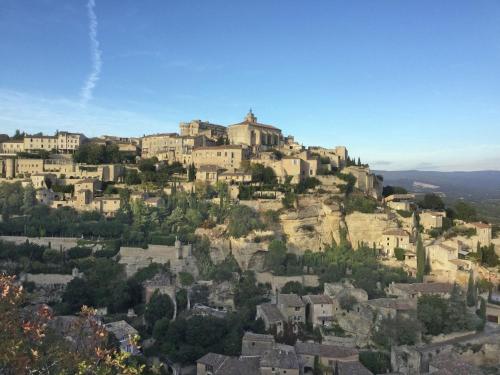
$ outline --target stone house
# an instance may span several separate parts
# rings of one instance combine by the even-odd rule
[[[420,224],[425,230],[429,230],[437,228],[442,228],[443,224],[443,218],[446,218],[446,212],[442,211],[433,211],[427,210],[423,211],[419,214],[420,220]]]
[[[276,345],[276,347],[264,353],[260,359],[260,374],[265,375],[276,375],[280,374],[300,375],[300,367],[297,356],[293,347],[285,345]]]
[[[227,129],[230,142],[233,145],[246,145],[252,148],[254,151],[271,149],[280,147],[283,142],[283,138],[281,130],[273,126],[264,124],[257,122],[257,119],[250,109],[243,122],[231,125]]]
[[[356,308],[357,312],[362,312],[360,311],[364,309],[368,309],[372,311],[375,315],[376,319],[380,320],[386,318],[394,318],[397,316],[402,316],[407,317],[416,314],[416,305],[409,300],[389,298],[380,298],[371,300],[370,300],[358,305]]]
[[[359,359],[359,353],[357,349],[316,343],[302,342],[298,341],[295,345],[295,350],[300,362],[302,368],[306,371],[312,371],[314,368],[314,363],[316,356],[322,365],[326,367],[332,368],[336,362],[357,362]]]
[[[476,229],[478,240],[478,241],[481,245],[482,246],[488,246],[491,244],[492,238],[492,228],[491,224],[484,223],[480,222],[475,222],[473,223],[467,224],[467,226]]]
[[[276,305],[268,303],[264,304],[256,306],[256,319],[262,319],[264,323],[266,331],[273,330],[275,329],[277,334],[282,334],[284,327],[284,323],[286,319]]]
[[[298,331],[298,324],[305,324],[306,322],[305,304],[299,296],[295,294],[284,294],[278,293],[276,297],[276,304],[279,310],[283,315],[287,321],[293,325],[294,331]]]
[[[395,210],[410,211],[415,200],[415,194],[394,194],[384,198],[384,201],[387,206]]]
[[[9,140],[1,143],[0,144],[0,153],[3,154],[15,155],[16,154],[25,151],[24,146],[24,140]]]
[[[136,355],[140,353],[139,347],[133,342],[133,338],[138,335],[138,331],[124,320],[113,322],[105,324],[104,326],[107,331],[115,336],[119,343],[121,351],[134,355]]]
[[[453,284],[447,283],[412,283],[414,284],[396,283],[393,282],[388,286],[386,291],[388,295],[397,297],[399,299],[414,301],[416,302],[419,297],[426,295],[437,295],[443,298],[449,298],[453,289]]]
[[[173,273],[177,274],[182,271],[190,273],[197,278],[198,272],[195,259],[192,254],[192,244],[183,245],[177,240],[173,246],[159,245],[154,245],[150,244],[147,249],[135,247],[121,247],[117,256],[119,264],[124,264],[126,273],[128,277],[134,275],[139,269],[144,268],[152,263],[165,264],[170,263],[170,268]]]
[[[260,373],[260,357],[246,357],[242,356],[238,358],[212,353],[208,353],[197,361],[196,372],[197,375],[252,375]]]
[[[271,335],[261,334],[257,334],[250,332],[245,332],[245,333],[242,339],[242,351],[241,349],[242,356],[259,356],[263,355],[267,351],[272,350],[275,346],[275,338]]]
[[[495,292],[491,294],[491,301],[488,301],[486,305],[486,317],[487,321],[493,323],[500,324],[500,294]]]
[[[223,146],[203,147],[195,148],[192,155],[193,162],[196,168],[199,168],[203,165],[214,165],[222,169],[240,169],[242,161],[248,159],[248,151],[243,145],[221,145]]]
[[[386,255],[393,257],[395,248],[401,248],[405,250],[412,250],[411,235],[407,231],[402,229],[397,228],[395,229],[390,229],[383,232],[381,237],[379,241],[379,246]]]
[[[306,304],[306,321],[314,327],[321,326],[330,326],[333,320],[333,300],[328,296],[324,294],[320,295],[307,295],[302,297],[303,302]]]
[[[206,121],[197,120],[193,120],[189,122],[181,122],[179,126],[181,136],[185,137],[188,136],[197,136],[201,135],[205,136],[213,141],[217,141],[220,137],[224,138],[227,137],[227,128],[224,126],[211,123]]]

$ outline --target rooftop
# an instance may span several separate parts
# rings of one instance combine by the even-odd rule
[[[105,324],[105,327],[107,331],[113,333],[119,341],[121,341],[134,336],[138,334],[138,331],[133,327],[123,320],[118,321]]]
[[[403,290],[409,293],[421,293],[426,294],[426,293],[430,294],[435,293],[451,293],[452,289],[453,289],[453,285],[448,283],[416,283],[410,284],[398,283],[394,283],[393,287]]]
[[[287,350],[283,345],[278,348],[269,350],[261,357],[260,366],[263,367],[267,367],[283,369],[299,369],[299,365],[297,357],[295,352],[291,346],[291,350]]]
[[[274,323],[272,322],[277,322],[284,321],[285,319],[281,312],[279,310],[276,305],[268,303],[264,304],[261,304],[260,307],[263,313],[266,317],[269,322]]]
[[[367,301],[366,304],[375,308],[384,308],[398,310],[411,310],[416,308],[410,301],[406,301],[401,299],[385,298],[378,298],[380,299],[375,299]]]
[[[264,342],[273,342],[275,341],[273,336],[272,335],[262,334],[258,334],[251,332],[245,332],[244,337],[243,335],[243,340],[257,341]]]
[[[320,304],[331,304],[332,300],[329,296],[324,294],[319,294],[321,295],[307,295],[302,297],[302,298],[305,303]]]
[[[278,294],[277,301],[279,301],[279,304],[283,304],[289,307],[304,307],[305,305],[301,298],[298,295],[294,294]]]
[[[351,348],[344,347],[333,345],[328,345],[316,343],[300,342],[298,341],[295,346],[296,353],[300,355],[301,354],[318,356],[330,358],[342,359],[358,355],[358,350]]]
[[[430,366],[431,366],[439,371],[438,374],[449,375],[479,375],[484,373],[480,369],[473,365],[465,361],[458,356],[449,354],[442,354],[437,356],[430,362]]]
[[[393,229],[390,229],[383,232],[383,235],[403,236],[409,236],[410,234],[405,230],[397,228]]]
[[[224,355],[213,353],[209,353],[197,360],[197,363],[199,363],[207,365],[212,366],[214,373],[218,373],[216,372],[229,357]]]

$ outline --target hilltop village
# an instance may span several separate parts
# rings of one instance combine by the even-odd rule
[[[112,136],[89,138],[83,134],[58,131],[54,136],[17,132],[12,136],[0,134],[0,268],[2,272],[0,310],[5,328],[34,321],[45,334],[35,341],[24,331],[0,338],[7,344],[22,341],[19,357],[36,368],[41,354],[56,367],[62,350],[73,353],[64,368],[91,363],[103,353],[137,372],[210,375],[247,374],[500,374],[500,229],[484,221],[465,200],[446,205],[440,195],[414,194],[396,186],[385,186],[382,176],[374,174],[366,163],[349,155],[347,147],[305,146],[275,126],[261,123],[250,109],[242,122],[226,126],[198,120],[180,123],[179,133],[150,134],[135,138]],[[84,351],[93,345],[100,350]]]

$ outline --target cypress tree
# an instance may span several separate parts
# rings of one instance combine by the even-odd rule
[[[423,277],[425,273],[426,262],[425,251],[420,234],[419,233],[417,240],[417,249],[416,253],[417,259],[417,273],[416,275],[418,283],[423,281]]]
[[[476,304],[475,293],[475,286],[474,282],[473,273],[471,272],[470,271],[469,275],[467,291],[466,298],[467,304],[470,308]]]

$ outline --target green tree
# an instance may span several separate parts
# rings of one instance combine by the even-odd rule
[[[253,230],[263,228],[263,225],[260,220],[259,216],[256,211],[247,206],[239,205],[231,208],[229,213],[227,229],[230,236],[238,238],[245,236]]]
[[[281,241],[275,239],[270,243],[268,247],[268,251],[265,256],[264,264],[267,269],[278,275],[284,274],[285,268],[285,263],[287,251],[286,245]]]
[[[455,218],[463,221],[468,222],[476,221],[478,218],[476,210],[473,206],[463,201],[458,201],[460,202],[455,203],[454,208],[455,214]]]
[[[31,212],[36,203],[36,192],[32,184],[28,184],[24,189],[23,200],[22,206],[21,208],[23,212],[23,213],[27,214]]]
[[[435,194],[430,193],[426,194],[425,193],[423,200],[419,202],[419,204],[422,208],[427,209],[439,210],[443,210],[445,209],[445,205],[441,197]]]
[[[352,311],[352,310],[354,306],[357,302],[356,298],[353,295],[349,294],[343,294],[339,299],[339,304],[342,309],[348,311]]]
[[[389,317],[382,319],[372,334],[372,338],[375,344],[389,351],[392,346],[407,345],[413,345],[417,342],[421,328],[420,322],[411,317],[403,317],[397,314],[395,318]]]
[[[194,181],[196,178],[196,169],[194,163],[191,163],[188,168],[188,181]]]
[[[394,250],[394,254],[397,260],[402,261],[406,260],[405,259],[405,250],[401,248],[397,248]]]
[[[476,293],[476,286],[474,280],[473,274],[472,270],[469,274],[468,284],[467,291],[466,299],[467,303],[468,306],[471,307],[476,305],[477,294]]]
[[[418,281],[422,283],[425,272],[426,262],[426,260],[425,249],[420,235],[419,233],[417,240],[417,248],[416,252],[417,262],[417,272],[416,276]]]
[[[144,313],[144,318],[149,329],[153,329],[156,322],[163,318],[172,319],[174,312],[174,305],[172,301],[169,296],[165,294],[161,294],[157,291],[155,291],[146,305]]]

